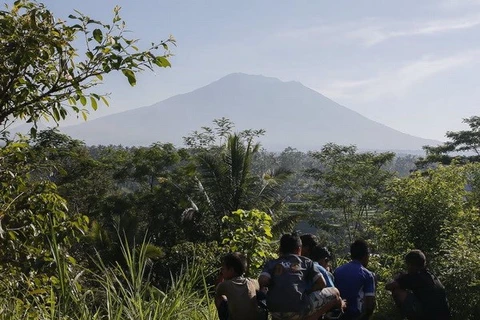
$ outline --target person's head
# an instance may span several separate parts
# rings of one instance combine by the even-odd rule
[[[411,273],[419,271],[426,268],[426,257],[424,253],[422,251],[418,250],[411,250],[410,252],[405,255],[405,264],[406,262],[408,272]]]
[[[246,259],[244,255],[240,253],[236,252],[234,253],[229,253],[222,257],[222,267],[221,271],[224,279],[228,280],[238,276],[242,276],[246,270]]]
[[[300,237],[295,233],[291,233],[293,234],[283,234],[280,240],[280,246],[279,251],[281,255],[292,254],[300,255],[301,254],[301,250],[302,244]]]
[[[301,255],[309,258],[313,258],[311,256],[314,249],[317,245],[317,237],[311,234],[305,234],[301,236],[300,237],[302,244],[301,251]]]
[[[357,240],[351,244],[350,249],[351,259],[359,261],[363,264],[362,265],[366,267],[368,263],[369,257],[369,251],[368,244],[363,240]]]
[[[311,258],[312,260],[317,262],[322,266],[325,268],[328,266],[328,263],[331,259],[331,255],[328,249],[319,245],[315,246],[312,252]]]

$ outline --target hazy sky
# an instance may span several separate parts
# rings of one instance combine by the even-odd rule
[[[134,36],[141,39],[145,44],[167,38],[171,33],[177,40],[178,46],[173,49],[172,68],[142,75],[135,88],[130,88],[122,76],[109,76],[101,90],[111,93],[111,107],[92,114],[91,118],[152,104],[176,94],[188,92],[233,72],[240,72],[277,77],[283,80],[295,80],[370,118],[407,133],[427,138],[443,139],[445,131],[462,129],[461,118],[479,114],[480,36],[480,0],[404,0],[400,1],[348,0],[273,1],[183,0],[44,0],[43,2],[59,16],[65,18],[76,9],[97,19],[109,21],[115,4],[122,6],[122,14]]]

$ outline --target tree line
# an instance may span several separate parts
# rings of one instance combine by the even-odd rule
[[[99,102],[108,103],[107,97],[94,91],[106,73],[121,72],[132,86],[136,84],[136,72],[170,65],[172,38],[155,43],[144,51],[136,47],[137,41],[127,36],[119,7],[115,8],[111,22],[104,23],[77,12],[66,21],[56,19],[44,5],[34,1],[20,0],[0,13],[0,53],[2,57],[0,77],[0,124],[3,144],[0,150],[0,312],[8,318],[135,318],[142,314],[146,318],[178,319],[189,315],[191,319],[213,318],[210,287],[217,271],[219,255],[228,251],[242,251],[248,255],[248,274],[255,275],[264,261],[274,255],[279,234],[299,228],[311,228],[335,254],[337,264],[347,258],[347,246],[353,239],[364,238],[374,249],[371,263],[380,287],[401,268],[402,255],[413,247],[424,251],[447,289],[456,319],[478,318],[480,263],[479,209],[478,117],[465,118],[470,130],[447,133],[448,142],[438,147],[426,147],[426,157],[398,156],[388,152],[361,152],[354,146],[326,145],[319,151],[302,152],[290,147],[279,154],[263,150],[258,142],[265,132],[261,128],[236,132],[231,121],[223,118],[185,138],[185,147],[176,147],[168,143],[155,143],[148,147],[89,146],[53,130],[36,132],[40,118],[62,121],[70,111],[86,118],[89,110],[96,110]],[[377,319],[395,319],[396,313],[387,292],[379,290]],[[9,137],[8,127],[18,119],[33,124],[29,137]],[[81,50],[73,47],[73,40],[82,37],[87,45]]]

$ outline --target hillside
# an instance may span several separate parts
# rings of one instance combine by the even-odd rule
[[[182,145],[182,137],[204,126],[210,126],[215,118],[227,117],[233,121],[239,130],[251,128],[255,129],[264,128],[267,133],[261,140],[262,145],[269,150],[281,150],[289,145],[302,150],[318,149],[327,142],[333,142],[341,144],[355,144],[361,149],[390,150],[419,150],[425,144],[437,144],[438,141],[424,139],[403,133],[371,120],[331,100],[319,93],[296,82],[283,82],[275,78],[242,74],[231,74],[206,86],[185,94],[178,95],[152,105],[100,118],[77,125],[63,128],[62,131],[89,144],[149,145],[154,142],[172,142],[177,145]]]

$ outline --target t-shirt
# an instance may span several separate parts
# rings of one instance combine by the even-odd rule
[[[314,262],[314,265],[317,270],[321,273],[324,278],[326,283],[326,287],[334,287],[333,279],[332,278],[330,273],[322,266],[317,262]]]
[[[375,281],[373,273],[364,267],[362,265],[359,261],[354,260],[339,267],[334,271],[335,283],[336,288],[340,291],[340,296],[344,299],[346,299],[347,305],[345,312],[346,315],[351,316],[356,316],[362,313],[364,297],[371,296],[375,296]]]
[[[395,280],[399,285],[403,289],[411,290],[421,304],[424,311],[424,319],[450,319],[450,311],[444,288],[442,284],[438,278],[427,270],[423,270],[415,273],[409,273],[401,275]]]
[[[320,277],[322,277],[321,273],[315,269],[313,261],[305,257],[292,254],[290,254],[267,262],[261,274],[262,275],[270,278],[270,283],[267,295],[267,304],[270,312],[290,312],[301,313],[308,305],[308,301],[304,293],[308,284],[316,281]]]
[[[227,297],[228,308],[229,312],[229,319],[234,320],[257,320],[257,314],[258,306],[256,296],[256,292],[259,288],[258,282],[255,280],[243,277],[236,277],[217,284],[216,293],[217,297],[223,295]]]

